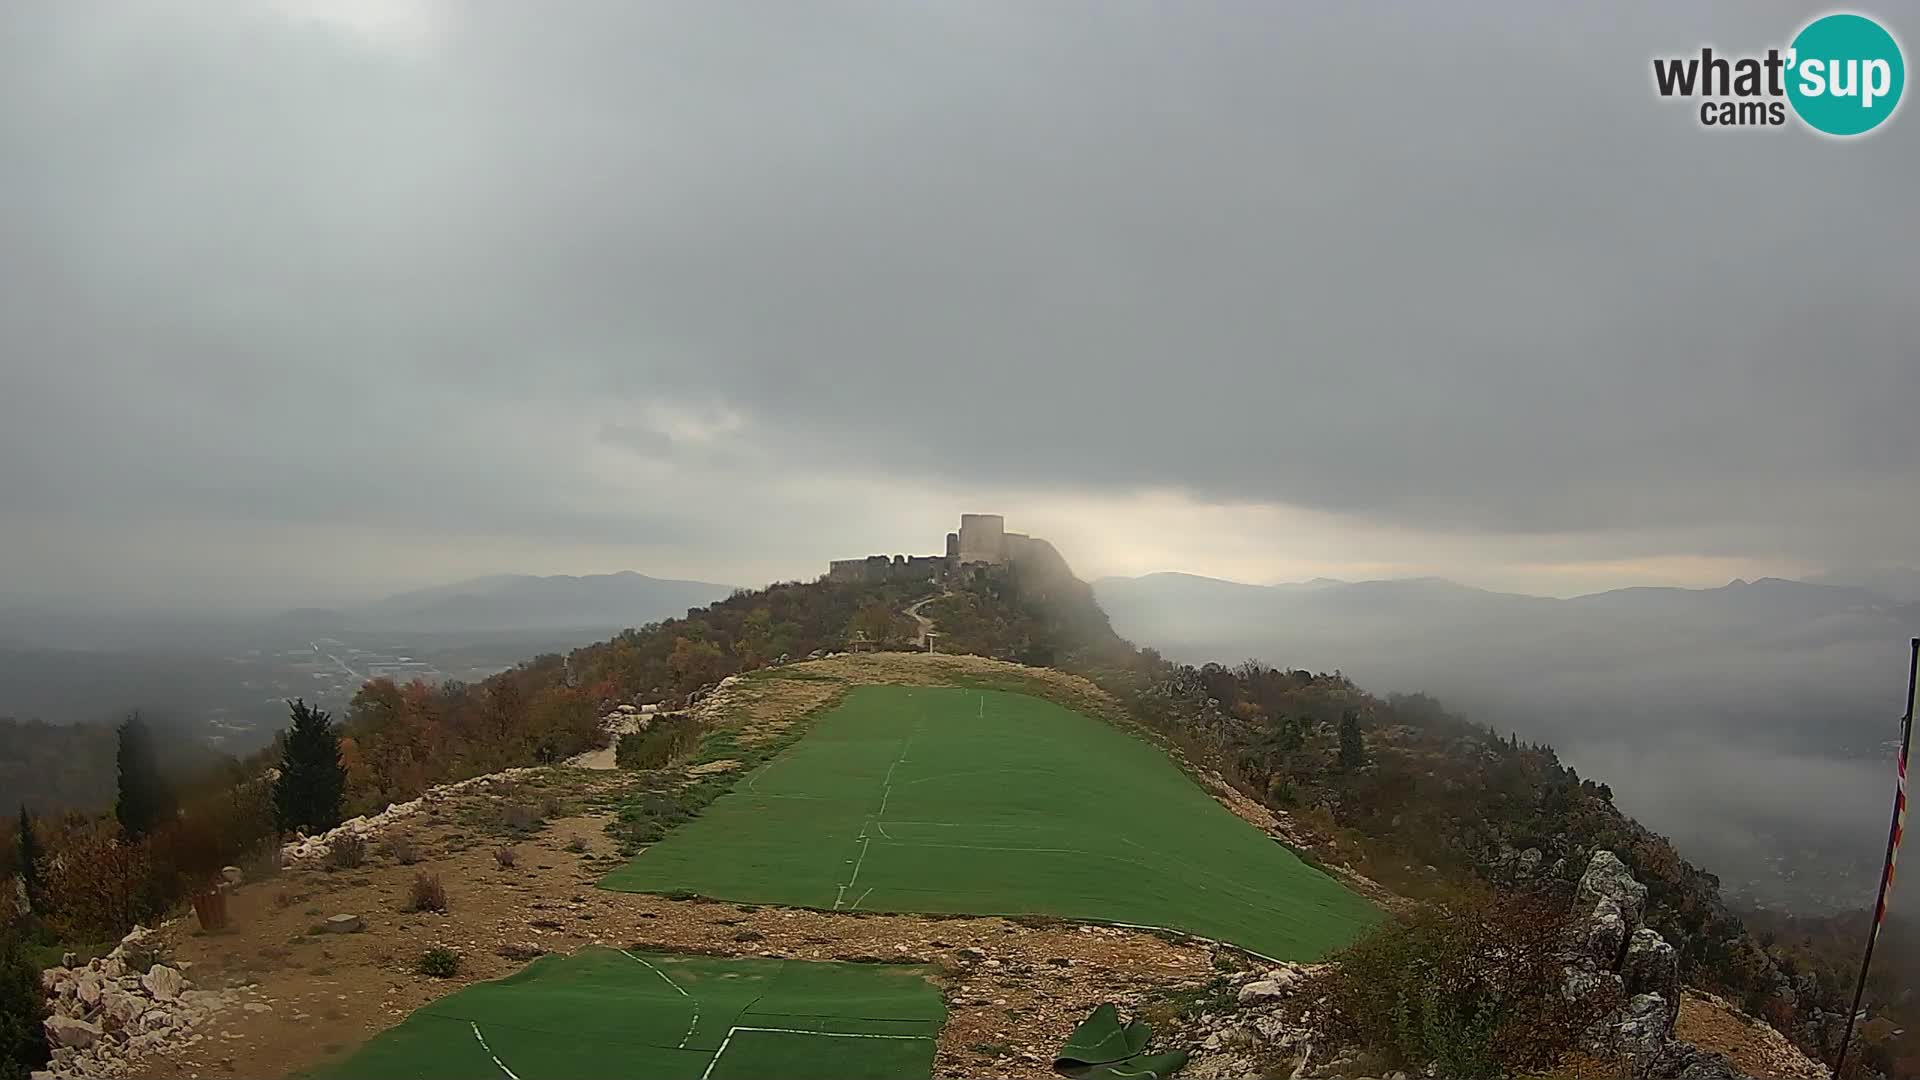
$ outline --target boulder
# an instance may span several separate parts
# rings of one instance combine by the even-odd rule
[[[1518,877],[1525,878],[1530,878],[1536,874],[1544,857],[1542,851],[1538,848],[1529,848],[1519,854],[1515,867],[1515,872]]]
[[[222,867],[220,876],[230,885],[240,885],[244,879],[244,873],[240,867],[230,865]]]
[[[42,989],[52,995],[59,994],[63,986],[71,986],[72,972],[66,966],[58,966],[44,969],[41,974],[41,983]]]
[[[1626,866],[1610,851],[1602,850],[1594,853],[1577,886],[1574,911],[1582,913],[1590,912],[1601,898],[1612,900],[1629,926],[1637,926],[1642,922],[1647,894],[1646,886],[1636,880]]]
[[[1245,984],[1239,989],[1238,1000],[1243,1003],[1254,1003],[1278,1000],[1286,996],[1289,987],[1274,979],[1262,979]]]
[[[89,1022],[65,1016],[56,1015],[48,1018],[44,1023],[49,1042],[58,1047],[68,1047],[83,1049],[90,1046],[102,1036],[103,1032],[100,1026]]]
[[[107,992],[103,997],[103,1024],[110,1029],[124,1029],[134,1026],[147,1009],[150,1002],[140,996],[116,989]]]
[[[97,971],[88,970],[82,972],[76,981],[75,996],[85,1005],[91,1007],[99,1004],[106,984]]]
[[[1603,968],[1612,969],[1618,964],[1627,943],[1628,929],[1625,917],[1618,904],[1608,897],[1600,897],[1596,901],[1582,928],[1584,954],[1590,957]]]
[[[325,921],[326,930],[331,933],[351,933],[358,932],[364,929],[364,920],[358,915],[343,913],[331,916]]]
[[[176,969],[156,963],[141,980],[142,984],[155,999],[162,1001],[175,1000],[185,986],[185,979]]]
[[[1643,927],[1634,932],[1629,940],[1625,957],[1619,967],[1629,994],[1657,994],[1670,1004],[1678,1006],[1680,984],[1677,951],[1654,930]]]
[[[1620,995],[1622,985],[1620,977],[1611,971],[1597,970],[1590,966],[1568,966],[1562,985],[1562,995],[1569,1001],[1593,1000],[1597,995],[1605,994],[1610,997]]]
[[[1662,1048],[1672,1021],[1672,1011],[1665,1000],[1655,993],[1634,996],[1611,1026],[1611,1039],[1613,1051],[1636,1060],[1650,1059]]]

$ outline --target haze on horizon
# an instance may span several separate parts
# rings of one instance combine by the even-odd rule
[[[959,510],[989,510],[1057,543],[1084,577],[1178,570],[1256,582],[1429,575],[1550,596],[1912,562],[1920,515],[1920,325],[1911,296],[1920,128],[1912,118],[1849,144],[1789,131],[1714,136],[1652,96],[1649,49],[1765,47],[1802,21],[1794,4],[1548,10],[1523,4],[1401,9],[1390,27],[1358,9],[1094,4],[720,9],[580,2],[562,16],[521,4],[206,2],[8,5],[0,23],[0,600],[244,608],[333,605],[482,573],[616,571],[745,583],[816,575],[829,557],[933,549]],[[1319,42],[1364,42],[1365,63]]]

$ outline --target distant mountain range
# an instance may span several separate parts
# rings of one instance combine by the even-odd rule
[[[1482,706],[1511,701],[1517,686],[1537,688],[1517,702],[1539,719],[1590,714],[1597,696],[1611,699],[1630,686],[1635,708],[1725,706],[1746,719],[1796,703],[1810,680],[1819,682],[1822,709],[1857,689],[1873,719],[1885,711],[1890,673],[1904,677],[1905,642],[1920,626],[1920,605],[1872,588],[1769,578],[1705,589],[1628,588],[1564,599],[1483,590],[1436,578],[1347,582],[1328,580],[1265,586],[1167,573],[1095,581],[1095,593],[1122,634],[1182,659],[1250,656],[1286,666],[1343,670],[1377,690],[1427,691]],[[1819,736],[1825,745],[1853,725],[1842,721]]]
[[[630,571],[581,576],[494,575],[399,593],[371,605],[339,611],[302,611],[286,613],[283,619],[355,629],[401,632],[475,632],[586,629],[619,630],[685,614],[687,610],[725,598],[734,587],[716,583],[656,578]]]

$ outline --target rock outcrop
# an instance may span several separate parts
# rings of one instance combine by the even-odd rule
[[[1722,1056],[1672,1037],[1680,1009],[1681,986],[1677,951],[1656,931],[1643,923],[1648,890],[1611,851],[1595,851],[1577,885],[1573,911],[1577,921],[1568,956],[1567,992],[1576,994],[1610,982],[1617,990],[1624,1004],[1594,1026],[1589,1037],[1593,1052],[1619,1056],[1629,1061],[1635,1080],[1744,1080],[1744,1075]]]
[[[199,1030],[237,998],[231,993],[192,989],[182,966],[148,961],[142,944],[152,931],[136,926],[113,951],[80,967],[72,953],[63,958],[67,963],[41,972],[41,984],[48,997],[49,1015],[44,1024],[53,1053],[48,1071],[33,1074],[36,1080],[135,1074],[131,1064],[161,1046],[173,1043],[196,1043],[203,1039]],[[148,963],[145,971],[136,970],[136,963]]]

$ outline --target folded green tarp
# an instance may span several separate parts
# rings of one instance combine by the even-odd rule
[[[1077,1027],[1054,1060],[1054,1070],[1075,1080],[1164,1080],[1187,1063],[1188,1055],[1184,1050],[1150,1055],[1143,1053],[1151,1035],[1149,1025],[1138,1019],[1122,1026],[1116,1006],[1104,1002]]]

